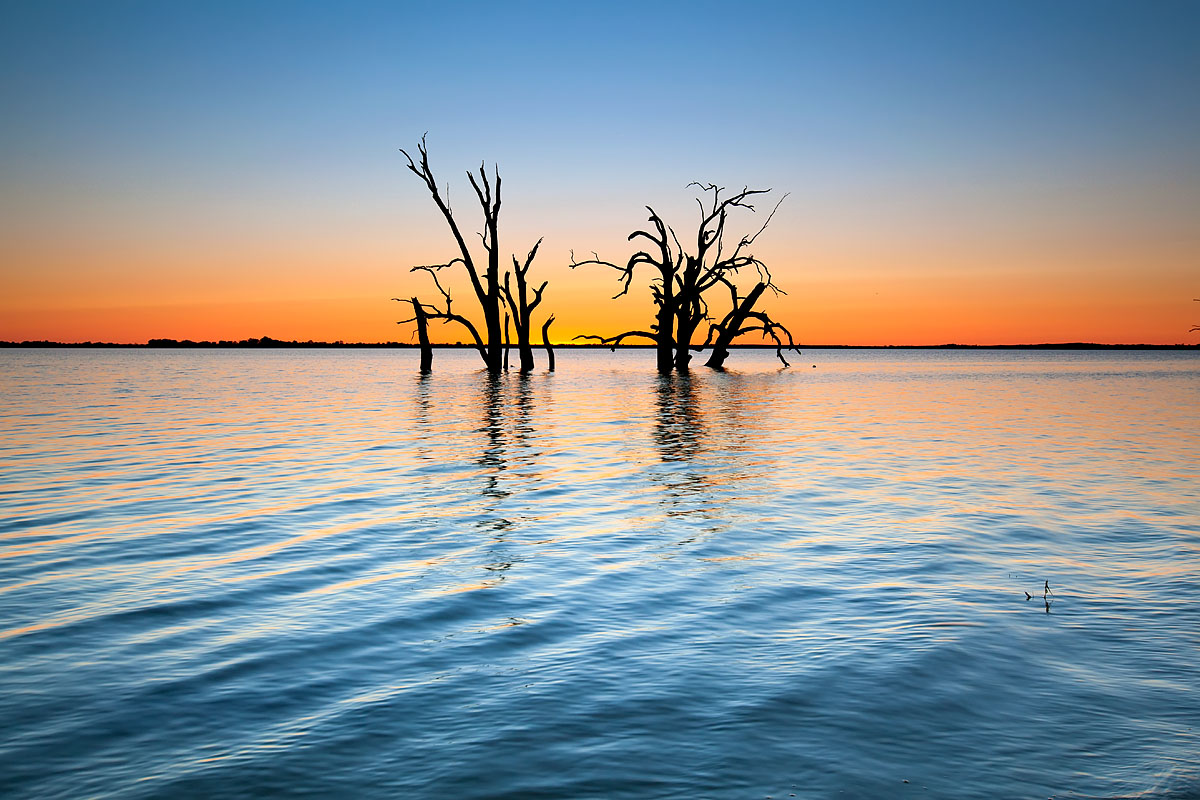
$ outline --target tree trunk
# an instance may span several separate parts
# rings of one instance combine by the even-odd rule
[[[432,350],[428,335],[428,321],[424,310],[417,297],[412,297],[411,301],[414,311],[420,348],[420,372],[429,372],[432,368]]]
[[[503,370],[506,371],[509,369],[509,356],[511,344],[510,337],[510,324],[509,326],[510,317],[506,312],[504,319],[504,337],[503,360]]]
[[[498,303],[485,309],[487,340],[486,344],[487,352],[486,366],[489,372],[497,373],[502,371],[505,351],[503,340],[503,332]],[[493,295],[489,295],[489,300],[493,299]]]
[[[732,309],[721,324],[721,332],[714,344],[712,353],[705,365],[714,369],[722,369],[724,362],[729,354],[729,346],[740,330],[752,308],[767,287],[766,283],[759,282],[744,299]]]
[[[529,340],[528,330],[522,327],[518,329],[518,346],[521,372],[529,372],[533,370],[535,366],[533,352],[531,344]]]
[[[487,232],[484,241],[488,252],[487,283],[489,352],[491,356],[488,367],[491,372],[499,372],[503,363],[503,368],[507,370],[507,314],[502,332],[500,316],[502,301],[500,281],[498,223],[500,185],[497,173],[495,205],[488,209],[488,203],[481,197],[482,204],[485,209],[485,225]],[[486,188],[486,174],[484,180]]]
[[[518,271],[518,290],[519,314],[514,314],[514,319],[516,330],[520,364],[519,371],[523,373],[531,372],[535,368],[533,353],[530,341],[529,321],[530,312],[527,300],[527,289],[523,273]]]
[[[663,290],[662,302],[659,307],[657,315],[657,337],[656,348],[658,372],[665,374],[670,373],[674,366],[674,344],[673,333],[675,313],[673,296],[668,278]]]
[[[548,371],[553,372],[555,369],[555,359],[554,352],[548,337],[548,330],[555,318],[551,315],[545,322],[542,327],[542,334],[543,344],[547,352],[548,364]]]
[[[679,372],[687,372],[691,358],[691,350],[690,343],[695,330],[699,323],[698,310],[694,314],[691,308],[680,307],[677,312],[676,319],[677,329],[675,347],[675,356],[674,367]]]

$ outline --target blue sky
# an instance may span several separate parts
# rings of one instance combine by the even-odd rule
[[[647,202],[686,209],[688,180],[775,187],[792,193],[783,222],[801,237],[936,237],[939,226],[972,236],[1111,235],[1117,225],[1134,237],[1185,240],[1200,222],[1200,4],[1171,2],[611,3],[590,6],[562,3],[48,2],[0,5],[0,207],[7,219],[0,232],[23,241],[2,267],[20,273],[36,266],[37,237],[74,236],[95,250],[134,236],[170,248],[214,236],[258,252],[285,237],[376,237],[389,227],[415,239],[399,220],[430,217],[396,151],[428,132],[435,160],[448,180],[482,159],[500,162],[517,216],[513,230],[526,238],[548,227],[581,249],[617,241]]]

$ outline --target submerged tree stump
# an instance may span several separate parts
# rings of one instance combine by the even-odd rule
[[[548,330],[551,324],[556,320],[552,314],[544,323],[542,327],[542,335],[543,345],[547,353],[548,365],[548,371],[553,372],[555,369],[555,355],[548,336]]]
[[[432,350],[428,334],[428,321],[426,313],[417,297],[412,297],[411,301],[414,311],[414,319],[416,323],[420,350],[420,372],[429,372],[432,368]]]

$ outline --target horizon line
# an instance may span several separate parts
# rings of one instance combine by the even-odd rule
[[[280,340],[265,336],[238,340],[204,340],[153,338],[143,342],[106,342],[100,341],[68,342],[44,340],[0,341],[0,348],[40,347],[53,348],[96,348],[233,349],[237,348],[260,349],[343,348],[419,349],[419,343],[394,341],[368,342]],[[797,350],[804,348],[817,350],[826,349],[1200,349],[1200,343],[1155,344],[1151,343],[1106,343],[1073,341],[1069,342],[967,344],[954,342],[934,344],[872,344],[796,343],[782,349]],[[616,346],[597,343],[550,343],[554,349],[625,350],[655,349],[655,344],[621,344]],[[756,350],[779,350],[778,345],[739,343],[730,345],[731,349]],[[458,342],[450,343],[431,343],[434,348],[475,350],[477,345]],[[545,349],[545,343],[530,344],[536,350]],[[515,351],[518,345],[508,344],[501,347]],[[696,353],[712,348],[692,348]]]

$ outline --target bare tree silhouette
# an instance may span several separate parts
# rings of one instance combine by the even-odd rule
[[[692,351],[699,351],[716,342],[706,366],[721,369],[733,339],[742,334],[758,330],[775,342],[778,357],[787,366],[782,350],[796,347],[788,329],[754,307],[766,289],[782,295],[765,264],[748,250],[766,229],[779,206],[778,202],[763,224],[753,235],[741,236],[731,248],[727,242],[727,227],[730,215],[735,209],[755,210],[749,199],[771,191],[746,188],[723,198],[724,189],[713,184],[692,183],[701,190],[699,220],[692,252],[685,249],[675,231],[648,205],[652,230],[638,229],[627,240],[647,239],[652,246],[634,253],[623,266],[603,259],[593,252],[593,258],[580,261],[572,255],[570,266],[598,265],[616,269],[623,287],[613,299],[628,293],[638,265],[650,265],[656,272],[650,284],[651,295],[657,309],[655,321],[647,330],[631,330],[613,336],[585,335],[575,338],[592,339],[616,347],[629,337],[649,338],[656,345],[659,372],[688,371]],[[712,320],[709,299],[720,286],[729,292],[731,307],[719,322],[711,323],[704,345],[692,346],[692,339],[702,322]],[[741,296],[736,281],[740,272],[753,268],[758,280],[751,291]]]
[[[543,299],[543,294],[548,282],[544,280],[541,285],[533,289],[533,300],[528,299],[527,274],[543,239],[539,238],[529,252],[523,266],[519,263],[516,256],[512,256],[513,272],[505,274],[503,288],[508,307],[512,310],[512,315],[517,334],[521,372],[528,372],[534,369],[534,361],[530,339],[530,328],[531,314]],[[515,274],[516,294],[511,291],[509,277]]]
[[[413,266],[410,271],[427,271],[442,298],[441,305],[414,302],[414,317],[400,323],[417,322],[419,334],[424,325],[423,320],[436,319],[457,323],[467,329],[489,372],[496,373],[507,367],[508,337],[507,322],[510,315],[516,328],[521,372],[531,371],[535,367],[529,336],[532,312],[541,303],[547,282],[533,289],[533,298],[529,298],[527,275],[542,239],[530,249],[523,265],[513,256],[516,292],[510,290],[510,274],[506,269],[501,279],[499,239],[499,217],[501,206],[501,176],[494,166],[491,179],[483,163],[477,173],[466,173],[483,215],[483,230],[478,233],[485,255],[483,262],[476,260],[454,215],[447,196],[441,192],[429,162],[425,136],[416,146],[418,155],[416,160],[404,149],[399,150],[407,160],[407,168],[422,180],[453,235],[460,254],[443,264]],[[483,317],[483,334],[468,317],[453,311],[451,290],[439,279],[439,273],[459,264],[468,277]]]

